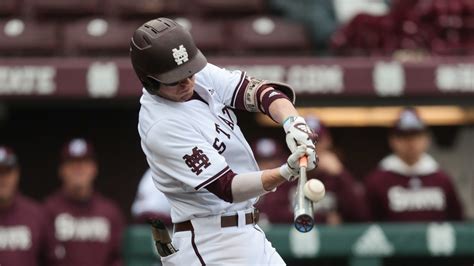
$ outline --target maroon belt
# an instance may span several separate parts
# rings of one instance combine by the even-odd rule
[[[221,216],[221,227],[229,227],[238,226],[238,215],[236,214],[237,215],[225,216]],[[193,226],[190,220],[174,224],[174,230],[175,232],[186,231],[194,231],[194,230]],[[245,223],[248,224],[255,224],[258,222],[259,218],[259,213],[257,209],[256,208],[253,212],[245,214]]]

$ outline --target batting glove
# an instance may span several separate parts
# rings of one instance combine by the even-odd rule
[[[304,145],[299,145],[296,149],[289,157],[286,164],[282,165],[280,168],[280,175],[288,181],[292,181],[300,177],[300,168],[299,161],[301,157],[306,156],[308,157],[308,164],[306,169],[309,171],[313,169],[317,166],[317,162],[318,160],[314,148],[308,148]]]
[[[284,121],[283,127],[285,131],[286,135],[286,141],[287,145],[291,152],[294,152],[299,145],[305,145],[306,147],[315,149],[315,145],[317,138],[317,134],[313,133],[307,124],[304,118],[299,116],[291,116]]]

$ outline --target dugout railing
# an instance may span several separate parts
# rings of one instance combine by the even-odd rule
[[[457,265],[470,265],[467,263],[474,263],[474,223],[449,223],[394,223],[372,224],[352,224],[337,226],[328,226],[322,225],[318,226],[311,232],[303,234],[296,231],[292,225],[275,225],[264,229],[267,237],[289,265],[311,265],[311,262],[322,261],[324,265],[375,266],[382,266],[387,259],[403,259],[407,262],[427,258],[435,259],[439,262],[444,261],[447,265],[451,265],[450,260]],[[159,260],[152,241],[150,227],[146,225],[134,225],[127,228],[124,240],[124,254],[126,265],[131,266],[157,265]]]

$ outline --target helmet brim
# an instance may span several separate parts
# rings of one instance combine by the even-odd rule
[[[151,75],[156,79],[162,83],[167,84],[178,82],[187,78],[193,75],[203,69],[207,65],[207,61],[206,57],[202,54],[200,50],[198,50],[195,56],[190,60],[170,71],[164,73]]]

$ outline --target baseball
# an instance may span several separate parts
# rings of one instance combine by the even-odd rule
[[[318,202],[319,201],[324,197],[325,193],[325,189],[324,184],[320,181],[316,179],[311,179],[305,183],[303,190],[305,196],[314,202]]]

